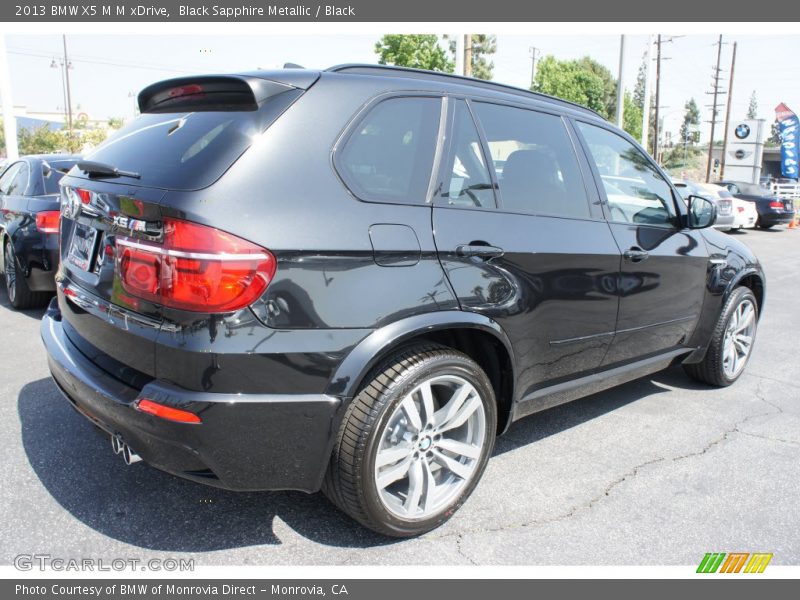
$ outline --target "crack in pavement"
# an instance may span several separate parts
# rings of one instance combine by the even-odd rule
[[[764,398],[761,386],[763,382],[759,381],[754,394],[757,400],[766,404],[774,410],[745,416],[697,451],[670,457],[659,457],[647,460],[636,465],[610,482],[603,491],[587,501],[574,506],[564,513],[544,519],[535,519],[525,522],[496,527],[467,529],[459,532],[447,533],[437,536],[425,537],[426,542],[444,539],[455,535],[458,552],[474,564],[479,564],[463,550],[462,544],[465,534],[496,533],[517,529],[537,527],[567,520],[579,513],[589,511],[596,505],[611,495],[615,488],[627,481],[636,477],[644,469],[653,465],[663,463],[672,463],[704,455],[714,448],[730,439],[733,434],[751,435],[758,437],[765,437],[743,431],[740,428],[752,419],[783,413],[783,409]],[[772,441],[794,443],[787,440],[775,439]]]
[[[462,545],[463,537],[463,533],[458,533],[456,539],[456,549],[458,554],[462,556],[469,561],[470,564],[477,566],[481,565],[476,561],[463,550]],[[443,539],[446,536],[442,536]],[[440,537],[436,539],[441,539]]]

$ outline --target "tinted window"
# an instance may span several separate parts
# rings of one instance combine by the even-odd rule
[[[142,186],[181,190],[199,189],[208,186],[219,178],[269,125],[301,94],[296,89],[279,93],[264,100],[257,111],[226,111],[144,114],[117,132],[84,158],[90,160],[105,163],[124,171],[136,172],[142,176],[139,182]]]
[[[589,216],[589,208],[582,178],[572,145],[561,117],[529,110],[477,102],[473,106],[485,132],[493,165],[499,182],[500,194],[503,209],[515,212],[584,218]]]
[[[411,203],[425,203],[429,184],[438,131],[441,103],[440,98],[406,97],[382,101],[370,110],[366,117],[361,120],[345,142],[337,160],[341,176],[356,196],[365,200]]]
[[[477,129],[467,106],[463,99],[456,102],[453,126],[452,140],[444,166],[445,180],[441,195],[449,206],[477,207],[495,207],[494,193],[489,170],[484,155]]]
[[[49,168],[42,166],[43,187],[45,195],[59,194],[59,183],[64,175],[75,163],[75,161],[48,162]]]
[[[8,194],[10,186],[15,177],[22,165],[22,162],[17,162],[8,167],[5,171],[0,178],[0,193],[4,194]]]
[[[591,156],[601,177],[607,196],[611,221],[653,224],[672,224],[676,213],[671,188],[650,159],[640,150],[622,137],[605,129],[584,123],[578,121],[578,126],[587,142]]]
[[[29,168],[27,163],[21,161],[19,169],[9,184],[7,194],[12,195],[23,195],[27,189],[29,177]]]

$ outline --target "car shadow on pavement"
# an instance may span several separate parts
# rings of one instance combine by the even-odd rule
[[[708,386],[691,379],[684,373],[681,367],[673,367],[664,371],[564,404],[531,415],[512,424],[506,435],[497,439],[493,455],[499,455],[533,443],[591,420],[628,404],[655,394],[670,392],[670,387],[685,389],[708,389]]]
[[[3,288],[0,292],[0,307],[5,310],[12,311],[16,313],[30,317],[36,320],[41,320],[45,312],[46,307],[21,310],[15,309],[10,304],[5,288],[4,278],[0,276],[0,288]]]
[[[127,467],[120,457],[112,453],[108,437],[73,410],[49,378],[24,385],[19,395],[18,406],[24,450],[35,473],[52,497],[74,517],[101,534],[128,544],[152,550],[178,552],[201,552],[282,543],[273,530],[276,516],[298,534],[321,544],[344,547],[369,547],[390,544],[397,541],[369,531],[355,523],[332,506],[321,493],[311,495],[300,492],[230,492],[173,477],[141,463]]]
[[[19,394],[18,405],[24,450],[35,473],[52,497],[74,517],[101,534],[128,544],[156,551],[201,552],[282,543],[274,529],[275,518],[280,519],[296,533],[314,542],[335,547],[365,548],[392,544],[400,541],[375,534],[355,523],[336,509],[320,493],[311,495],[299,492],[231,492],[198,484],[165,474],[142,463],[127,467],[120,457],[112,453],[108,437],[73,410],[50,379],[41,379],[24,386]],[[668,390],[654,382],[685,388],[696,385],[675,369],[545,411],[514,424],[509,434],[499,439],[495,449],[496,455],[530,444],[650,395]]]

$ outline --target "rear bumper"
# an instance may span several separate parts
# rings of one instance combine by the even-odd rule
[[[718,215],[717,219],[714,224],[713,227],[718,229],[725,230],[732,228],[734,225],[734,214],[729,214],[727,215]]]
[[[294,489],[313,493],[319,490],[327,465],[341,399],[322,394],[284,395],[262,394],[224,394],[189,391],[159,380],[152,381],[139,390],[124,384],[93,364],[74,346],[65,333],[57,303],[53,301],[41,323],[41,335],[48,354],[49,367],[55,383],[74,407],[94,424],[110,434],[117,434],[150,465],[172,474],[210,485],[238,491]],[[199,424],[188,424],[169,421],[138,411],[134,406],[136,400],[143,397],[196,413],[203,421]]]
[[[794,213],[790,212],[784,212],[780,213],[767,213],[761,214],[759,220],[762,225],[770,225],[789,224],[794,218]]]

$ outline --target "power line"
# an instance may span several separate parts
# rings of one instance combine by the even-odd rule
[[[160,71],[165,71],[181,73],[193,73],[193,71],[171,67],[125,62],[106,60],[100,58],[77,55],[71,55],[69,59],[73,62],[79,62],[89,64],[94,64],[118,67]],[[9,49],[7,53],[17,55],[44,58],[52,58],[55,54],[40,51],[25,49]]]

